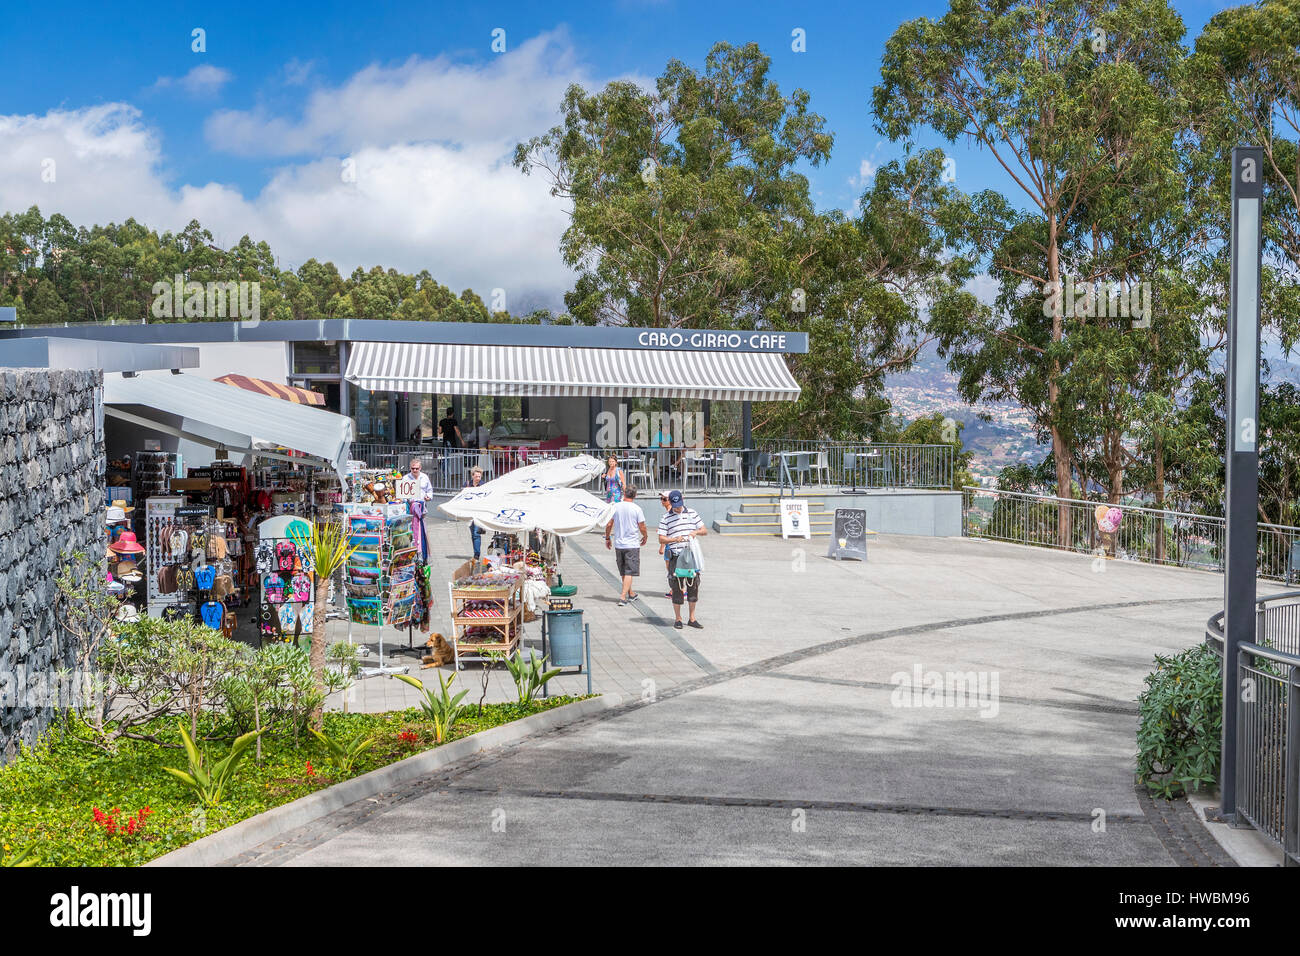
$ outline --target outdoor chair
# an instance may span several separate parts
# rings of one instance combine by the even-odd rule
[[[656,489],[656,484],[653,474],[653,470],[648,465],[644,455],[635,455],[628,459],[628,464],[625,470],[625,475],[629,483],[640,489]]]
[[[893,476],[892,459],[888,454],[882,453],[878,456],[873,456],[875,459],[868,469],[868,474],[871,479],[871,487],[890,487],[893,483]]]
[[[800,453],[795,458],[794,471],[793,477],[796,483],[802,487],[805,477],[810,475],[811,469],[811,453]]]
[[[842,483],[850,485],[856,490],[858,484],[858,474],[863,465],[866,456],[856,453],[847,453],[843,454],[843,464]]]
[[[684,487],[689,485],[693,478],[699,478],[702,487],[707,487],[709,483],[709,477],[708,463],[698,452],[686,451],[683,458],[682,467],[682,482]]]
[[[819,485],[823,484],[823,476],[828,483],[831,479],[830,468],[826,451],[820,451],[816,453],[811,465],[811,471],[815,476]]]
[[[751,480],[763,483],[770,483],[770,473],[772,465],[771,453],[765,451],[757,453],[752,460]]]
[[[729,479],[734,479],[737,490],[743,489],[743,476],[740,455],[733,452],[723,452],[721,462],[717,477],[719,489],[723,487]]]
[[[477,467],[482,471],[484,483],[491,478],[493,473],[492,456],[485,451],[479,453],[477,461]]]

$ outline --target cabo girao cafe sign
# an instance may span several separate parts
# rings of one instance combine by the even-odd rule
[[[721,351],[801,351],[806,349],[806,342],[803,334],[772,332],[673,331],[643,330],[637,334],[637,344],[645,348],[706,350]]]

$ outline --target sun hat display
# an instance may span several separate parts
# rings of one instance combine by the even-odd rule
[[[140,582],[143,578],[143,573],[136,568],[133,568],[121,574],[122,581],[129,584],[135,584]]]
[[[143,553],[145,549],[140,545],[134,532],[130,531],[124,531],[115,542],[109,545],[109,549],[117,553],[136,554]]]
[[[133,605],[129,604],[122,604],[119,608],[116,614],[117,620],[123,622],[135,621],[139,617],[137,608]]]
[[[117,506],[112,506],[106,509],[105,523],[108,525],[124,523],[128,520],[124,509]]]
[[[129,505],[124,499],[115,499],[111,501],[111,507],[121,509],[125,514],[129,515],[135,510],[133,506]]]

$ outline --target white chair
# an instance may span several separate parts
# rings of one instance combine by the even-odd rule
[[[721,465],[718,471],[718,485],[721,489],[729,479],[734,479],[737,490],[743,489],[743,476],[740,455],[733,452],[723,452],[721,461]]]
[[[625,472],[627,480],[639,489],[646,489],[654,490],[656,486],[654,481],[653,470],[648,466],[645,457],[638,455],[627,459],[628,463]]]
[[[827,452],[821,451],[816,453],[816,456],[811,466],[811,471],[816,477],[817,483],[820,485],[824,484],[823,475],[828,482],[831,476]]]
[[[709,480],[708,463],[699,452],[685,450],[683,462],[683,474],[682,478],[683,486],[688,486],[692,478],[700,478],[702,487],[707,487]]]

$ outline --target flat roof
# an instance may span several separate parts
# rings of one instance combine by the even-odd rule
[[[106,372],[128,372],[192,368],[199,367],[199,349],[190,347],[88,339],[74,336],[51,336],[46,328],[37,336],[6,336],[0,347],[0,366],[66,369],[100,369]]]
[[[360,341],[427,344],[530,346],[634,349],[656,351],[691,351],[807,353],[808,333],[767,330],[708,330],[502,323],[431,322],[388,319],[265,320],[254,324],[235,321],[158,322],[107,325],[70,323],[60,326],[0,327],[0,339],[54,336],[108,342],[147,344],[184,344],[258,342]]]

